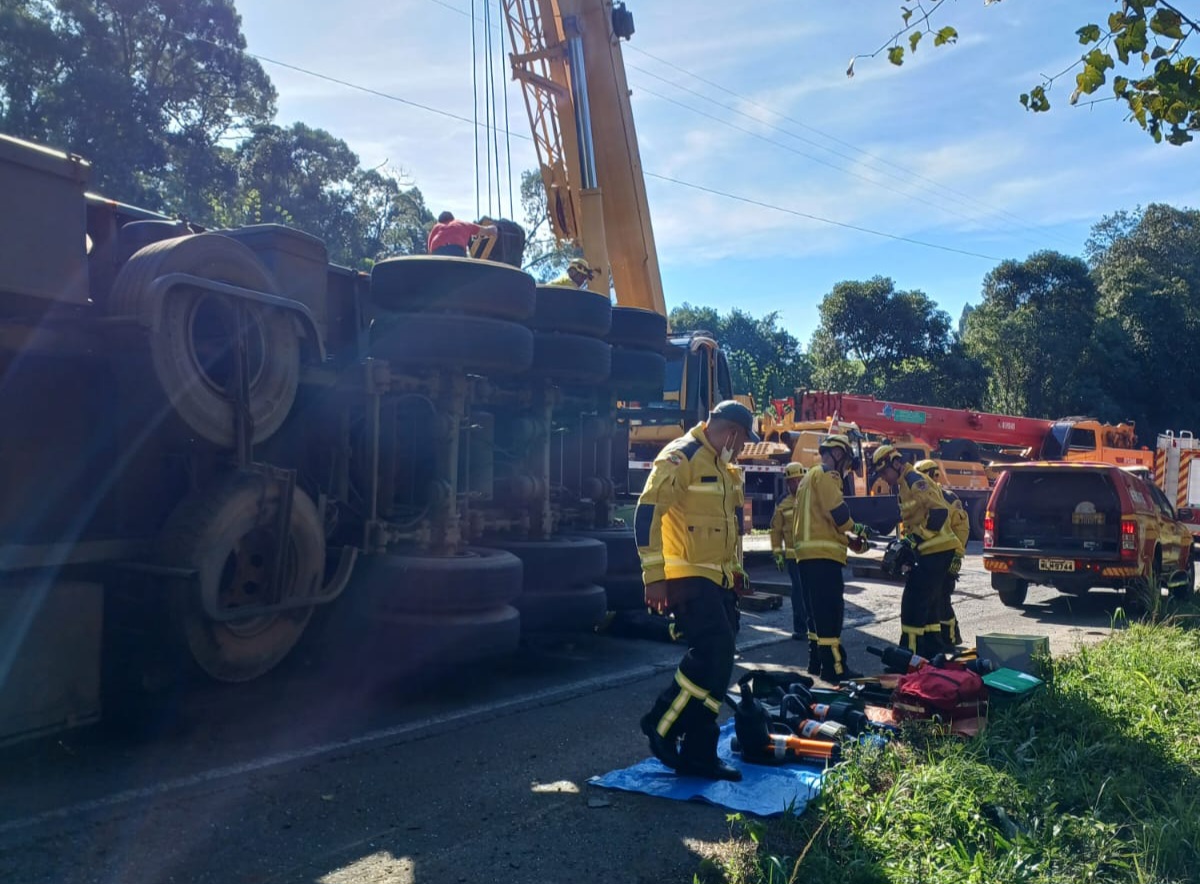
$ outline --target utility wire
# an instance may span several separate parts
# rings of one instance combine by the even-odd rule
[[[647,51],[629,42],[628,48],[653,60],[729,95],[776,116],[802,129],[813,133],[854,151],[875,162],[883,164],[976,204],[1025,227],[1037,227],[1033,223],[998,207],[992,206],[968,194],[923,175],[902,165],[871,153],[850,142],[846,141],[763,104]]]
[[[644,170],[644,176],[702,192],[826,224],[920,246],[998,262],[1004,259],[992,256],[854,225],[737,195],[676,178]],[[243,49],[236,49],[248,57],[379,97],[472,125],[478,130],[478,123],[464,116],[415,102],[404,98],[260,55]],[[197,37],[191,39],[229,50],[237,48]],[[513,133],[516,137],[532,142],[533,137],[520,133]]]
[[[651,172],[644,172],[646,176],[717,196],[831,225],[877,236],[920,246],[998,262],[1003,260],[993,256],[915,239],[838,221],[715,189]]]
[[[639,91],[668,102],[722,124],[737,131],[803,157],[811,161],[851,176],[867,183],[898,195],[906,199],[917,201],[938,211],[945,212],[967,221],[977,221],[978,219],[941,205],[924,198],[844,168],[833,163],[751,130],[740,126],[642,86],[634,86]]]
[[[965,214],[915,194],[910,190],[897,190],[882,183],[877,179],[820,159],[771,139],[765,139],[770,143],[873,185],[878,186],[969,221],[982,223],[987,216],[999,220],[1032,243],[1041,244],[1029,237],[1026,225],[1018,227],[995,211],[975,212]],[[720,102],[704,94],[633,64],[628,64],[628,68],[674,87],[708,102],[819,150],[827,152],[849,163],[857,163],[857,159],[828,146],[802,136],[741,110],[733,105]],[[644,87],[638,87],[643,91],[662,99],[670,101],[687,110],[708,117],[743,133],[754,134],[718,117],[710,115],[698,109],[655,93]],[[903,180],[884,170],[868,166],[871,171],[886,175],[902,187],[909,188],[920,186],[912,182]],[[926,191],[933,198],[944,200],[949,198]],[[953,199],[954,204],[964,205],[963,200]]]
[[[478,103],[476,31],[475,24],[475,0],[471,0],[471,9],[470,16],[472,20],[471,31],[472,59],[473,110],[474,154],[476,201],[476,218],[481,217],[481,195],[480,178],[478,158],[479,154]]]

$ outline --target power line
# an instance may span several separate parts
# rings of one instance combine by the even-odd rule
[[[849,163],[856,163],[857,159],[833,148],[802,136],[747,113],[734,106],[717,101],[709,96],[630,63],[629,68],[708,102],[819,150],[827,152]],[[979,222],[990,216],[1011,227],[1015,225],[993,210],[980,213],[964,214],[906,190],[898,190],[891,188],[874,178],[815,157],[777,141],[763,138],[771,144],[792,152],[866,182],[949,213],[964,220]],[[687,110],[707,117],[742,132],[762,138],[762,136],[734,125],[725,120],[661,95],[641,86],[641,90],[664,100],[670,101]],[[919,186],[884,170],[868,166],[873,171],[887,176],[904,188]],[[1031,242],[1038,244],[1036,240],[1029,238],[1026,230],[1014,227],[1014,232],[1018,232]],[[965,206],[963,200],[953,199],[954,203]],[[936,194],[929,195],[941,199],[949,199]]]
[[[884,183],[852,171],[751,130],[745,128],[642,86],[636,86],[638,90],[652,96],[676,105],[684,109],[717,122],[742,133],[803,157],[817,163],[898,195],[906,199],[917,201],[938,211],[945,212],[968,221],[976,221],[977,219],[914,194],[889,186]]]
[[[1004,259],[988,255],[920,240],[834,220],[715,189],[651,172],[644,172],[646,176],[717,196],[835,226],[920,246],[998,262]]]
[[[924,247],[997,262],[1004,259],[863,227],[752,199],[676,178],[644,170],[644,176],[702,192],[835,226]],[[356,90],[471,125],[478,131],[478,123],[464,116],[439,109],[384,92],[244,50],[237,50],[249,57]],[[226,49],[235,48],[197,37],[192,39]],[[513,133],[515,137],[532,142],[532,137],[518,133]]]
[[[854,144],[794,118],[680,66],[629,43],[628,48],[672,69],[784,120],[830,141],[852,150],[873,161],[893,168],[905,174],[965,199],[988,210],[992,214],[1007,217],[1011,221],[1026,227],[1037,227],[1029,221],[1000,208],[993,206],[970,195],[885,158],[873,154]]]

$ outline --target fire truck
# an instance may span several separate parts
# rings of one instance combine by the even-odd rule
[[[1154,458],[1152,478],[1176,507],[1181,521],[1188,525],[1194,537],[1200,540],[1200,466],[1196,465],[1197,455],[1200,455],[1200,441],[1189,430],[1176,434],[1172,430],[1158,436]]]
[[[944,485],[954,491],[968,509],[973,539],[982,538],[984,510],[996,475],[1005,463],[1031,459],[1106,462],[1132,469],[1153,470],[1156,460],[1155,452],[1138,447],[1133,423],[1106,424],[1085,416],[1050,420],[896,402],[860,395],[819,391],[797,391],[795,396],[773,403],[775,412],[761,422],[763,439],[757,465],[769,479],[758,480],[781,486],[783,465],[791,459],[804,463],[815,462],[816,438],[831,432],[848,432],[857,438],[865,456],[882,438],[897,446],[912,463],[929,457],[939,461]],[[864,455],[858,474],[847,480],[847,501],[855,518],[883,532],[893,529],[900,515],[893,491],[874,483]]]

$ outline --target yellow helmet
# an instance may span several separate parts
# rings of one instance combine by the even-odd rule
[[[807,470],[805,466],[797,462],[789,462],[785,468],[785,475],[787,479],[801,478],[806,474]]]
[[[818,451],[823,453],[825,450],[842,449],[849,455],[853,456],[854,452],[851,444],[847,436],[843,434],[834,434],[826,437],[819,444]]]
[[[936,474],[940,472],[940,466],[934,459],[924,459],[914,465],[914,469],[932,478]]]
[[[871,460],[872,466],[877,470],[884,468],[894,457],[902,457],[901,452],[894,446],[886,444],[880,446],[872,453]]]

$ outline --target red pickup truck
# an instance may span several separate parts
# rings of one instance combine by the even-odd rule
[[[1036,462],[1011,466],[1002,473],[991,495],[984,519],[983,562],[1004,605],[1021,607],[1030,584],[1051,585],[1065,593],[1082,594],[1097,586],[1124,590],[1124,606],[1130,614],[1157,610],[1164,588],[1177,597],[1190,596],[1195,583],[1192,534],[1158,487],[1129,471],[1109,464]]]

